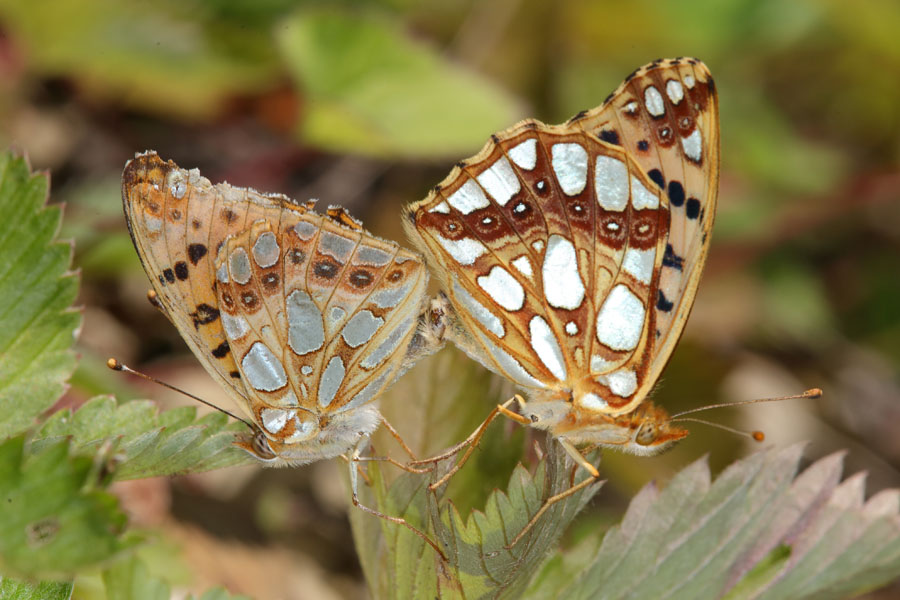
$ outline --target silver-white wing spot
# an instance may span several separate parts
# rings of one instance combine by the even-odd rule
[[[559,381],[566,381],[567,375],[565,363],[559,343],[548,324],[542,317],[536,315],[531,320],[529,324],[530,342],[532,347],[542,362]]]
[[[629,248],[626,252],[623,261],[623,269],[630,274],[637,280],[645,284],[649,285],[652,277],[654,267],[656,252],[655,247],[645,250],[641,250],[634,248]]]
[[[657,87],[651,85],[646,88],[644,94],[645,105],[648,111],[652,116],[657,117],[662,116],[665,112],[665,108],[664,101],[660,93],[656,88]]]
[[[490,203],[480,186],[473,180],[469,179],[455,192],[448,197],[448,203],[463,214],[468,214],[476,210],[487,207]]]
[[[271,350],[263,342],[255,342],[241,360],[241,365],[246,379],[254,389],[262,391],[273,391],[284,387],[287,383],[287,377],[283,365]]]
[[[537,160],[536,145],[537,141],[534,137],[524,141],[508,151],[510,159],[519,167],[525,170],[531,170],[535,168]]]
[[[521,185],[519,180],[508,160],[504,157],[498,160],[486,170],[476,177],[481,185],[496,201],[500,206],[505,206],[512,197],[520,191]]]
[[[495,315],[472,296],[459,284],[455,276],[453,278],[453,294],[462,304],[465,307],[469,314],[476,318],[485,328],[499,338],[505,337],[505,329],[500,318]]]
[[[533,279],[533,273],[532,266],[530,260],[525,254],[514,259],[511,263],[514,268],[531,280]]]
[[[436,205],[427,212],[433,213],[450,214],[450,208],[446,201],[442,201]]]
[[[629,196],[628,183],[628,169],[623,161],[609,156],[599,155],[596,160],[595,169],[595,189],[598,202],[604,210],[615,211],[622,211],[626,208]]]
[[[266,430],[272,434],[276,434],[283,429],[286,424],[291,412],[286,410],[270,408],[263,408],[260,414],[263,425]]]
[[[632,175],[631,180],[631,191],[632,205],[636,210],[649,209],[657,209],[659,206],[659,200],[658,196],[649,191],[638,178]]]
[[[544,294],[549,304],[556,308],[574,310],[580,306],[585,296],[585,288],[578,271],[578,263],[575,248],[571,241],[557,234],[553,234],[549,238],[542,268],[542,275],[544,283]]]
[[[681,82],[677,80],[669,80],[666,84],[666,91],[669,98],[675,106],[684,98],[684,91]]]
[[[529,374],[518,361],[494,343],[481,332],[477,332],[480,340],[489,353],[504,371],[508,375],[517,383],[525,387],[540,388],[546,388],[546,385]]]
[[[414,319],[411,316],[394,328],[381,344],[361,361],[360,364],[364,369],[371,369],[376,367],[388,356],[396,350],[404,336],[407,334],[414,323]]]
[[[625,398],[631,396],[637,390],[637,380],[635,371],[629,368],[623,368],[615,371],[598,379],[605,382],[613,394]]]
[[[482,255],[487,252],[487,248],[477,240],[470,238],[462,238],[458,240],[452,240],[439,235],[435,235],[436,239],[452,258],[458,263],[465,266],[471,265]]]
[[[699,162],[702,157],[702,138],[699,127],[696,127],[690,135],[681,139],[682,146],[686,156],[695,162]]]
[[[243,317],[231,315],[225,312],[221,313],[222,324],[228,338],[232,340],[238,340],[248,333],[250,329],[249,324]]]
[[[344,327],[341,334],[345,342],[352,348],[356,348],[369,341],[384,323],[384,318],[376,317],[370,310],[362,310],[353,316]]]
[[[322,314],[307,292],[299,290],[295,290],[286,298],[288,327],[288,344],[296,354],[303,355],[321,348],[324,344],[325,334]]]
[[[343,361],[340,356],[333,356],[329,361],[320,379],[318,391],[318,402],[321,408],[327,408],[331,403],[345,376],[345,367]]]
[[[565,194],[571,196],[580,194],[586,186],[587,178],[588,155],[586,151],[579,143],[556,143],[551,148],[551,160],[553,169],[560,186]]]
[[[246,284],[250,279],[252,274],[251,267],[248,256],[244,248],[238,246],[229,256],[229,270],[231,279],[236,282],[242,285]]]
[[[627,351],[635,349],[639,341],[644,326],[645,308],[640,299],[626,286],[622,284],[618,284],[612,289],[597,315],[596,326],[597,339],[612,350]]]
[[[251,250],[255,261],[261,268],[267,268],[272,266],[277,263],[280,255],[280,249],[278,245],[277,240],[273,232],[268,231],[259,235]]]
[[[318,229],[314,224],[304,221],[300,221],[294,226],[294,231],[301,240],[306,241],[310,240],[317,233]]]
[[[323,231],[320,235],[318,250],[323,254],[333,257],[340,263],[346,263],[358,241],[327,231]]]
[[[525,293],[523,288],[513,276],[502,267],[495,265],[487,275],[477,277],[477,283],[496,303],[508,311],[517,311],[524,306]]]

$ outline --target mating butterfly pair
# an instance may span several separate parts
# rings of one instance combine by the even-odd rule
[[[162,306],[195,354],[256,425],[256,437],[240,445],[264,461],[299,463],[335,456],[359,446],[379,423],[375,400],[409,364],[440,345],[442,332],[468,354],[529,392],[530,400],[519,407],[533,425],[549,431],[574,453],[573,444],[591,443],[652,455],[688,434],[670,423],[667,414],[645,400],[677,343],[690,310],[706,256],[716,203],[719,149],[716,92],[707,68],[695,59],[658,60],[636,71],[600,106],[556,127],[529,120],[495,136],[478,155],[462,163],[425,199],[407,208],[404,225],[443,283],[441,306],[447,322],[436,322],[427,305],[425,264],[420,256],[372,236],[338,208],[318,216],[309,205],[209,181],[147,152],[128,163],[123,176],[123,200],[132,238]]]

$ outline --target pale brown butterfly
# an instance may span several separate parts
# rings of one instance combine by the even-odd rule
[[[708,249],[715,212],[719,163],[718,107],[714,83],[705,65],[694,59],[658,60],[633,72],[600,107],[576,115],[563,125],[551,126],[529,119],[493,137],[478,155],[460,163],[425,199],[409,207],[405,224],[410,237],[436,268],[453,317],[448,336],[467,353],[527,391],[530,401],[519,403],[528,423],[551,433],[575,455],[572,444],[595,444],[644,455],[660,452],[688,434],[671,423],[665,411],[646,400],[679,339],[693,302]]]
[[[369,234],[340,208],[331,208],[325,216],[283,196],[208,182],[197,170],[184,170],[148,151],[127,163],[123,175],[123,202],[130,234],[162,308],[206,370],[258,428],[252,441],[239,444],[264,462],[301,464],[346,453],[374,430],[380,421],[375,402],[381,392],[424,351],[424,337],[416,332],[424,304],[427,275],[421,256]]]

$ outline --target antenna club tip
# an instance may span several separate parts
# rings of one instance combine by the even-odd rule
[[[810,398],[814,399],[819,398],[823,395],[823,391],[819,388],[813,388],[806,391],[804,395]]]
[[[109,358],[106,363],[108,368],[112,370],[121,371],[123,367],[121,363],[114,358]]]
[[[761,442],[765,441],[765,434],[761,431],[756,430],[751,433],[751,437],[757,442]]]

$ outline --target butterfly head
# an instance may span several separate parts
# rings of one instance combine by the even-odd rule
[[[285,424],[275,423],[282,427],[276,434],[257,427],[251,434],[239,435],[233,444],[269,466],[297,466],[338,456],[347,452],[372,433],[379,423],[379,417],[376,409],[370,405],[329,415],[317,416],[307,411],[298,410]],[[272,427],[272,422],[260,419],[264,427]]]
[[[546,428],[553,434],[577,445],[593,445],[642,456],[650,456],[662,453],[670,449],[679,441],[688,435],[688,431],[673,424],[665,410],[645,401],[635,411],[614,417],[578,408],[572,409],[554,425]],[[534,408],[543,409],[542,405],[552,405],[552,402],[543,403],[529,403],[529,417],[538,428],[542,418],[553,417],[553,412],[530,410]]]

